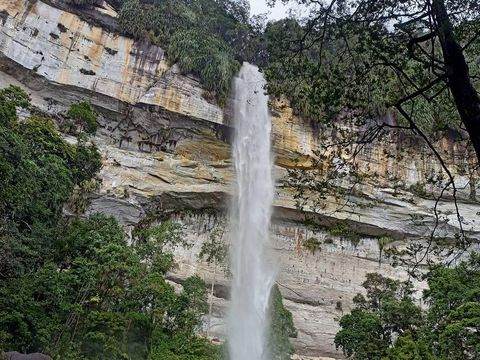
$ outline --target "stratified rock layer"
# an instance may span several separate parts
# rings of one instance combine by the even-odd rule
[[[177,249],[178,270],[169,277],[178,283],[187,276],[198,273],[208,282],[216,278],[214,315],[210,335],[224,337],[224,317],[227,303],[228,281],[220,269],[215,269],[197,258],[202,245],[218,229],[225,229],[225,211],[231,191],[232,172],[229,146],[232,130],[229,125],[229,112],[208,101],[197,79],[180,74],[177,68],[169,65],[161,48],[124,37],[91,24],[74,14],[39,1],[15,0],[0,0],[0,87],[14,84],[24,87],[31,95],[34,106],[39,110],[54,115],[63,111],[73,102],[86,100],[94,104],[99,114],[100,129],[93,140],[103,153],[104,165],[99,175],[101,183],[99,191],[93,195],[87,212],[99,211],[113,214],[128,227],[132,227],[148,215],[169,212],[185,226],[186,235],[194,245],[191,249]],[[376,176],[363,178],[346,197],[325,196],[320,209],[305,208],[310,217],[325,227],[312,230],[305,222],[305,214],[297,210],[296,191],[287,185],[288,169],[310,170],[316,163],[318,153],[325,150],[324,136],[334,136],[294,115],[286,101],[272,101],[272,141],[276,159],[275,174],[278,181],[272,230],[272,242],[278,256],[280,267],[278,282],[299,333],[294,341],[299,353],[308,355],[339,356],[333,345],[333,338],[338,328],[337,319],[351,307],[351,299],[361,288],[366,273],[375,272],[398,278],[406,277],[406,270],[393,268],[387,259],[382,258],[378,238],[388,236],[390,246],[402,247],[428,234],[434,222],[432,209],[435,203],[434,198],[420,197],[406,189],[419,187],[441,168],[421,140],[394,135],[386,142],[370,144],[358,154],[356,161],[362,171]],[[472,173],[468,154],[464,142],[445,138],[435,143],[456,176],[458,195],[464,230],[474,239],[479,239],[480,204],[474,199],[479,187],[476,174]],[[459,229],[452,198],[447,196],[437,205],[442,219],[438,234],[451,239]],[[345,235],[334,236],[327,228],[340,223],[360,234],[353,239]],[[313,250],[306,250],[304,244],[310,239],[317,239],[319,246]],[[115,16],[114,11],[102,9],[102,17]],[[339,187],[351,188],[352,184],[339,179]],[[423,191],[439,190],[432,185],[425,185]]]

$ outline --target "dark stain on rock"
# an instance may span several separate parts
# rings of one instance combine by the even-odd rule
[[[57,28],[58,28],[60,32],[65,33],[66,33],[68,29],[63,25],[64,24],[59,23],[57,24]]]
[[[132,49],[130,53],[134,58],[134,63],[133,67],[135,72],[141,76],[145,76],[145,70],[148,69],[156,68],[158,64],[164,57],[164,50],[145,41],[135,41]]]
[[[113,56],[117,54],[118,52],[118,51],[108,47],[105,47],[105,51],[111,55]]]
[[[79,70],[82,74],[91,76],[97,74],[94,71],[85,69],[83,68],[82,68]]]
[[[0,10],[0,19],[2,23],[2,26],[5,25],[7,18],[8,20],[9,14],[6,10],[2,10],[1,12]]]

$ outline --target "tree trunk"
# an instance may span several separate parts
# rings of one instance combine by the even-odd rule
[[[448,85],[454,98],[460,117],[468,132],[479,162],[480,162],[480,99],[478,94],[471,82],[468,65],[464,56],[462,47],[455,37],[452,26],[446,9],[444,0],[432,0],[432,7],[433,16],[438,26],[438,34],[441,45],[448,78]]]

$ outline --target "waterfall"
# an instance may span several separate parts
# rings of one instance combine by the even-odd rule
[[[232,280],[231,301],[228,328],[228,346],[231,360],[264,360],[268,358],[266,345],[269,326],[268,308],[270,292],[275,279],[275,268],[269,254],[269,228],[274,190],[274,183],[272,173],[272,161],[270,144],[271,122],[267,104],[268,98],[264,92],[265,80],[256,67],[245,62],[234,82],[234,96],[235,137],[233,147],[236,177],[236,195],[231,211],[232,242],[231,249]]]

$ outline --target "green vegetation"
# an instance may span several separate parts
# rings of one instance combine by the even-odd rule
[[[425,187],[425,183],[420,182],[416,182],[418,183],[412,184],[409,188],[409,190],[416,195],[424,198],[428,196],[428,194]]]
[[[231,84],[231,80],[239,69],[239,63],[234,60],[232,49],[223,41],[219,38],[200,33],[194,29],[177,32],[171,39],[169,50],[170,60],[177,63],[183,72],[190,73],[198,76],[206,88],[217,97],[222,105],[225,101]]]
[[[28,107],[28,96],[20,89],[12,86],[0,91],[1,104],[0,109],[0,167],[2,175],[0,179],[0,215],[2,246],[4,253],[10,254],[2,264],[2,274],[23,274],[29,271],[35,271],[43,256],[48,251],[57,233],[61,217],[63,205],[69,198],[75,186],[93,177],[100,167],[100,156],[94,146],[81,143],[75,146],[67,144],[56,130],[52,120],[36,117],[19,122],[14,107]]]
[[[224,104],[230,88],[232,78],[239,69],[240,62],[253,56],[256,52],[252,50],[250,41],[254,36],[257,30],[254,25],[249,23],[249,5],[247,1],[229,0],[218,1],[214,0],[189,1],[183,0],[148,1],[128,0],[123,3],[119,15],[119,22],[122,32],[136,38],[146,39],[168,50],[168,57],[171,62],[176,62],[183,73],[191,73],[199,77],[208,92],[222,104]]]
[[[80,103],[75,103],[70,106],[66,114],[68,119],[70,120],[66,125],[64,131],[68,133],[72,133],[76,134],[80,132],[84,131],[89,134],[94,134],[98,127],[97,120],[96,122],[97,115],[89,103],[85,102],[78,102]]]
[[[345,240],[349,241],[355,246],[357,246],[360,241],[361,238],[359,233],[346,224],[344,223],[337,223],[328,228],[328,231],[330,235],[339,237],[343,240]]]
[[[140,229],[133,235],[133,245],[128,245],[125,233],[114,218],[99,214],[92,215],[86,219],[64,218],[62,209],[73,193],[75,187],[88,187],[101,165],[98,149],[81,141],[75,146],[65,142],[50,119],[32,117],[21,122],[17,118],[15,107],[29,107],[29,98],[20,88],[12,87],[0,90],[0,214],[0,349],[28,352],[44,352],[58,359],[151,359],[188,360],[192,359],[213,360],[219,358],[220,350],[195,334],[200,316],[207,311],[207,296],[205,284],[196,276],[187,279],[180,294],[163,277],[174,265],[171,250],[176,246],[187,246],[179,225],[166,222]]]
[[[353,359],[362,360],[394,360],[403,359],[420,360],[429,359],[444,360],[477,359],[480,355],[480,339],[478,335],[480,328],[480,299],[478,294],[480,287],[480,256],[474,253],[469,259],[455,268],[439,266],[429,272],[427,278],[429,289],[424,292],[424,300],[429,306],[427,310],[423,310],[415,304],[411,285],[386,278],[378,274],[368,274],[367,279],[363,285],[366,291],[366,296],[358,294],[354,299],[355,308],[340,319],[341,329],[334,338],[336,346],[342,349],[345,355]]]
[[[206,335],[209,336],[210,334],[211,320],[213,308],[214,294],[216,281],[217,267],[220,265],[226,275],[229,275],[228,260],[228,246],[223,239],[225,228],[225,224],[221,223],[216,225],[209,236],[209,240],[203,243],[198,258],[204,260],[210,265],[213,265],[213,277],[209,297],[209,304]]]
[[[458,129],[461,123],[468,124],[472,118],[466,115],[458,100],[468,98],[462,106],[473,107],[479,103],[478,90],[478,29],[480,10],[477,2],[472,0],[398,1],[383,0],[375,1],[352,0],[346,5],[344,1],[329,1],[321,2],[305,0],[303,4],[312,5],[310,13],[301,19],[289,18],[268,25],[265,34],[265,46],[268,52],[267,61],[264,65],[270,93],[280,96],[285,95],[290,99],[295,110],[310,119],[334,125],[340,114],[351,113],[342,119],[349,120],[353,117],[357,123],[364,123],[369,118],[380,118],[388,112],[392,116],[389,125],[400,125],[422,131],[430,137],[436,133],[452,129]],[[464,85],[462,92],[452,86],[451,75],[458,72],[456,80]],[[476,145],[480,133],[468,131]],[[467,65],[470,71],[460,73]],[[450,47],[458,51],[446,51]]]
[[[318,251],[320,252],[321,250],[321,242],[317,239],[312,237],[308,239],[303,242],[303,247],[307,250],[313,255]]]
[[[292,314],[284,307],[281,292],[276,284],[272,289],[270,297],[270,303],[271,325],[268,347],[269,346],[271,358],[274,360],[289,360],[294,350],[289,338],[298,336],[293,323]]]

